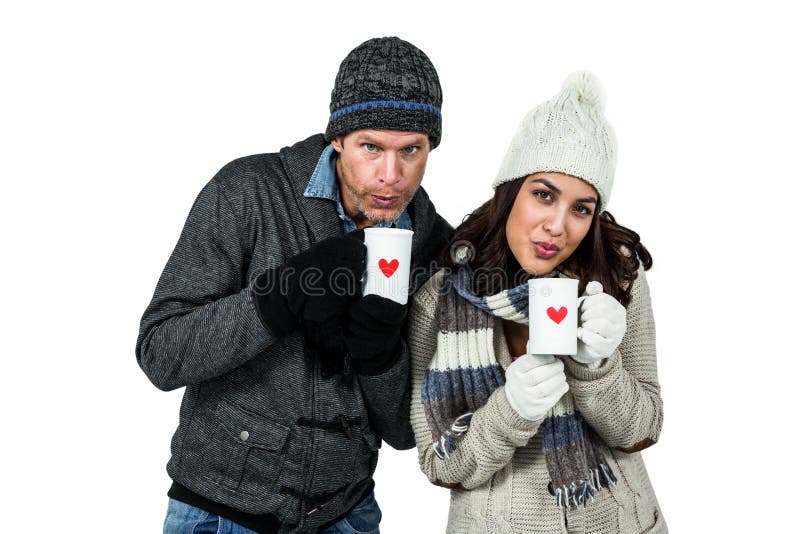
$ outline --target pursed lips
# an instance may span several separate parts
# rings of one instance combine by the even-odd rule
[[[542,259],[551,259],[560,251],[560,247],[553,243],[545,241],[538,241],[533,243],[533,247],[536,255]]]
[[[380,195],[374,194],[369,195],[372,197],[374,203],[382,207],[387,207],[391,206],[397,202],[400,197],[399,195],[387,196]]]
[[[538,241],[534,242],[535,245],[539,245],[545,249],[548,250],[559,251],[561,248],[554,243],[549,242],[545,241]]]

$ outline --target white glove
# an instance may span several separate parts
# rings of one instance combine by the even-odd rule
[[[579,299],[580,304],[579,326],[577,330],[578,343],[577,352],[572,358],[581,363],[589,365],[597,365],[604,359],[610,357],[619,345],[626,331],[626,309],[613,297],[603,292],[602,286],[599,282],[591,281],[587,285],[584,295]]]
[[[532,421],[543,419],[550,408],[568,391],[568,387],[562,361],[557,359],[552,355],[536,355],[524,354],[510,364],[506,372],[505,393],[510,405],[522,418]]]

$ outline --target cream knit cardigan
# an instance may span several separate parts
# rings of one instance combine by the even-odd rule
[[[437,273],[414,297],[409,318],[409,340],[412,380],[411,417],[422,470],[431,482],[452,488],[447,533],[663,533],[667,529],[640,454],[635,451],[658,439],[662,424],[662,403],[656,370],[655,333],[649,291],[644,272],[641,267],[632,288],[632,300],[627,310],[627,331],[617,351],[597,368],[591,369],[568,358],[564,359],[568,383],[579,412],[612,450],[607,458],[618,480],[617,486],[598,492],[589,506],[567,511],[556,507],[554,497],[547,491],[548,477],[538,423],[525,420],[512,409],[501,386],[491,395],[486,405],[475,412],[469,429],[461,438],[457,450],[446,459],[437,458],[431,447],[432,440],[421,401],[421,385],[424,374],[436,349],[438,292],[442,281],[442,272]],[[504,371],[512,360],[502,328],[495,328],[493,349]]]

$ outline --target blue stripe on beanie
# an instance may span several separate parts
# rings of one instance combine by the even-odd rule
[[[330,116],[329,121],[351,112],[367,109],[384,108],[383,107],[401,109],[424,110],[434,113],[438,116],[442,116],[439,108],[429,104],[418,103],[414,102],[383,100],[375,101],[363,102],[345,107],[334,112]]]

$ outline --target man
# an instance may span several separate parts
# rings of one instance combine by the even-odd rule
[[[186,386],[167,471],[173,481],[164,532],[200,532],[203,525],[225,532],[377,532],[381,514],[371,492],[380,439],[401,450],[415,445],[409,425],[408,353],[402,335],[407,307],[375,295],[360,297],[360,281],[366,267],[362,227],[389,226],[413,230],[412,267],[411,293],[426,280],[452,229],[437,213],[420,185],[429,151],[439,144],[441,133],[441,89],[435,69],[425,54],[409,43],[393,37],[369,40],[353,50],[342,62],[332,91],[331,114],[325,135],[318,134],[276,153],[244,157],[225,166],[200,193],[143,317],[136,351],[140,366],[155,385],[164,391]]]

